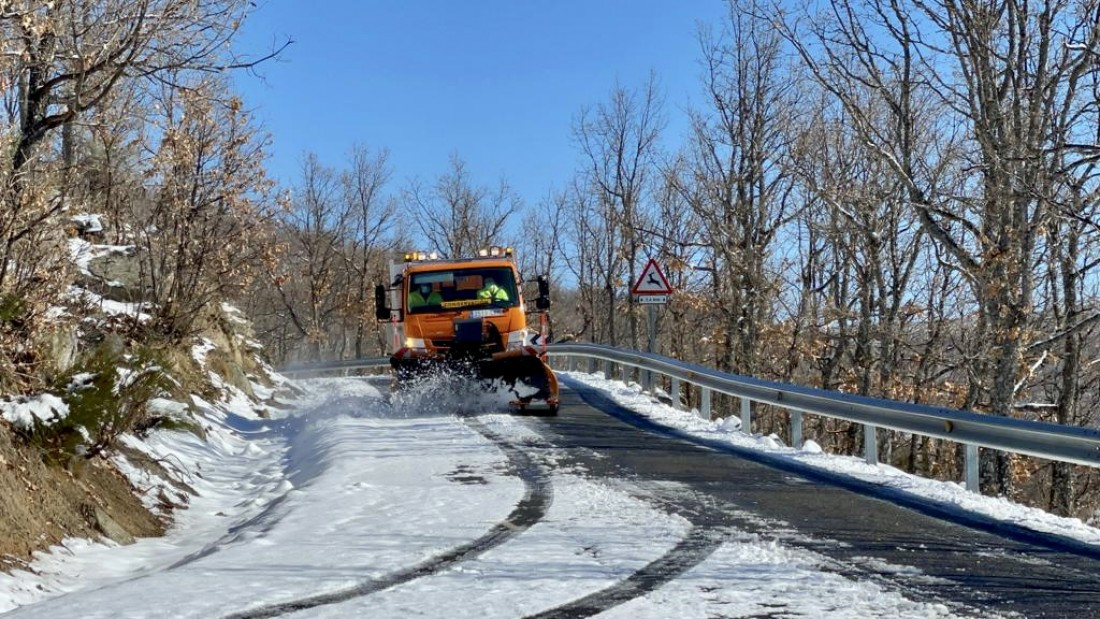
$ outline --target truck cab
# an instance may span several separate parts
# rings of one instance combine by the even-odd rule
[[[482,333],[463,333],[462,329],[474,329],[475,322],[479,324],[477,328],[485,330],[484,344],[488,352],[498,352],[527,342],[525,307],[519,284],[519,274],[511,260],[500,258],[411,264],[405,271],[401,289],[405,327],[406,346],[442,353],[469,341],[471,334],[480,337]]]
[[[433,254],[414,252],[405,254],[404,261],[392,266],[390,287],[379,285],[375,291],[377,317],[386,332],[387,350],[398,386],[435,374],[463,375],[490,382],[500,379],[517,393],[516,406],[527,407],[534,400],[543,401],[551,412],[557,410],[557,381],[546,363],[545,349],[540,352],[532,346],[533,331],[528,328],[527,311],[521,280],[511,249],[494,246],[479,251],[477,257],[461,259],[440,259]],[[548,283],[540,276],[536,308],[543,314],[549,306]],[[516,385],[521,382],[531,388],[522,396]]]
[[[460,352],[455,348],[469,348],[475,335],[480,349],[489,354],[529,344],[529,338],[521,278],[509,249],[492,248],[483,257],[455,260],[432,259],[431,254],[411,253],[405,255],[406,260],[393,274],[393,284],[378,316],[390,330],[386,341],[390,344],[387,354],[426,356],[445,355]]]

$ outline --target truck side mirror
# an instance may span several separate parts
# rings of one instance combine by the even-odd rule
[[[537,277],[538,291],[538,296],[536,300],[536,308],[541,311],[549,309],[551,302],[549,296],[550,289],[548,280],[546,276],[541,275]]]
[[[375,287],[374,293],[375,295],[376,315],[376,319],[380,321],[389,321],[391,317],[391,311],[388,305],[386,286],[380,284]]]

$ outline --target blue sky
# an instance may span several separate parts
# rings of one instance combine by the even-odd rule
[[[395,173],[394,190],[416,175],[428,181],[447,169],[449,153],[458,152],[477,183],[492,184],[503,175],[530,206],[568,180],[580,159],[571,138],[572,121],[582,107],[604,101],[617,79],[626,87],[641,86],[652,68],[663,87],[673,143],[684,129],[683,108],[698,91],[699,53],[695,35],[699,21],[720,24],[726,10],[724,0],[360,0],[263,0],[236,43],[239,51],[257,55],[289,36],[294,42],[277,62],[268,62],[260,69],[263,79],[238,73],[236,85],[274,141],[268,170],[281,182],[294,180],[304,151],[315,151],[325,164],[340,166],[352,144],[389,148]]]

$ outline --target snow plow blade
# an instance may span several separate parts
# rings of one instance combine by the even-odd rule
[[[458,358],[423,356],[391,357],[390,361],[394,371],[394,389],[398,390],[441,376],[469,380],[487,391],[509,390],[514,397],[509,403],[514,412],[547,415],[556,415],[559,407],[557,379],[553,372],[540,358],[532,347],[495,353],[488,359],[474,360]]]
[[[502,382],[511,390],[516,397],[510,404],[514,412],[548,415],[556,415],[559,407],[559,391],[557,379],[550,368],[531,347],[497,353],[489,359],[479,362],[479,373],[482,379]]]

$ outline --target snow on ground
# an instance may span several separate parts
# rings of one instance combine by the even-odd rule
[[[165,498],[177,502],[189,500],[189,508],[175,512],[175,524],[165,537],[141,539],[133,545],[122,547],[110,542],[98,543],[83,539],[68,539],[46,553],[39,553],[29,569],[0,574],[0,612],[68,592],[105,586],[164,568],[190,554],[251,517],[288,490],[281,462],[285,441],[261,430],[261,424],[249,407],[219,411],[221,415],[204,420],[205,440],[189,432],[173,431],[154,432],[143,442],[127,436],[126,444],[142,451],[177,473],[178,481],[194,489],[198,495],[186,495],[118,456],[115,461],[143,493],[143,501],[151,508],[159,503],[159,491],[164,490]],[[170,406],[164,400],[159,406]]]
[[[746,535],[746,539],[725,543],[702,564],[649,595],[631,600],[600,615],[607,618],[632,619],[640,617],[828,617],[832,619],[864,619],[870,617],[943,618],[956,616],[944,604],[911,601],[898,594],[885,591],[875,583],[854,581],[834,573],[823,572],[817,559],[809,553],[790,549],[774,541],[764,541]]]
[[[80,226],[85,233],[97,233],[104,231],[104,226],[102,220],[103,214],[78,214],[70,216],[70,220]]]
[[[642,391],[640,385],[605,379],[603,373],[558,372],[560,378],[604,391],[617,403],[658,423],[699,437],[722,440],[738,447],[756,450],[826,471],[842,474],[923,497],[929,500],[1041,532],[1063,536],[1091,544],[1100,545],[1100,530],[1077,519],[1060,517],[1038,509],[1016,504],[1004,498],[987,497],[967,491],[962,483],[933,480],[910,474],[885,464],[869,465],[861,458],[825,454],[816,443],[809,441],[800,449],[785,446],[778,436],[747,435],[740,432],[740,420],[735,416],[714,420],[704,420],[696,415],[656,402]]]
[[[68,405],[57,396],[47,393],[31,396],[20,396],[0,399],[0,418],[9,422],[15,427],[25,431],[33,428],[37,423],[49,426],[67,417],[69,412]]]
[[[305,612],[302,617],[339,617],[362,616],[383,617],[431,616],[466,617],[518,617],[544,610],[612,585],[624,579],[675,545],[686,531],[686,521],[663,514],[637,500],[572,475],[559,475],[554,478],[554,499],[546,519],[514,539],[476,559],[458,564],[455,568],[371,595]]]
[[[612,486],[584,479],[573,470],[553,475],[554,501],[546,518],[515,539],[449,571],[340,604],[320,607],[297,614],[303,617],[389,617],[434,616],[492,618],[521,617],[548,610],[613,586],[671,549],[687,534],[690,524]],[[735,616],[825,616],[858,619],[869,617],[953,617],[947,606],[910,601],[873,583],[855,582],[820,569],[825,559],[812,552],[788,548],[757,536],[730,530],[715,554],[675,581],[599,616],[639,618]],[[512,417],[499,414],[488,419],[493,429],[515,443],[540,437]]]
[[[204,409],[209,442],[186,433],[160,432],[139,447],[159,458],[177,459],[194,474],[186,481],[200,492],[167,536],[123,548],[72,541],[35,561],[34,571],[0,576],[0,610],[70,591],[74,592],[13,610],[16,617],[209,617],[344,589],[411,565],[482,536],[511,512],[525,490],[510,468],[505,452],[451,413],[500,409],[494,398],[460,398],[425,415],[424,402],[442,402],[438,394],[402,394],[392,406],[368,380],[329,379],[304,382],[309,392],[288,415],[272,420],[257,419],[249,410]],[[361,598],[305,611],[302,616],[441,616],[512,617],[549,609],[614,585],[667,552],[686,536],[691,525],[628,492],[629,480],[609,483],[587,480],[580,471],[557,466],[553,448],[534,451],[552,470],[553,500],[546,517],[504,544],[446,570]],[[915,603],[871,583],[853,582],[823,568],[823,557],[736,531],[724,532],[717,551],[678,580],[609,612],[609,616],[656,617],[772,613],[781,602],[785,613],[819,616],[941,617],[949,614],[942,605]],[[492,413],[478,419],[514,445],[539,439],[529,425],[542,421]],[[150,478],[149,490],[162,488]]]
[[[199,365],[204,370],[206,370],[206,358],[208,354],[217,348],[213,342],[207,338],[197,338],[197,342],[192,345],[192,357]]]
[[[505,456],[492,443],[449,416],[387,418],[392,412],[377,390],[361,380],[310,381],[311,393],[290,416],[272,421],[248,419],[229,413],[221,423],[233,431],[192,446],[206,452],[191,463],[199,471],[195,486],[210,497],[195,501],[163,540],[142,540],[129,548],[82,548],[73,558],[59,551],[34,563],[35,570],[66,573],[55,578],[15,574],[0,583],[0,604],[7,597],[7,607],[44,596],[34,588],[40,583],[51,589],[83,589],[83,593],[56,598],[14,611],[13,617],[143,617],[159,615],[171,607],[173,616],[209,617],[244,608],[342,588],[416,562],[479,536],[508,513],[523,494],[523,485],[507,473]],[[268,471],[257,466],[256,460],[278,460],[277,489],[260,504],[256,486],[269,483]],[[467,485],[452,480],[470,470],[487,480],[485,484]],[[227,450],[240,447],[241,467],[227,461]],[[110,575],[125,573],[137,579],[113,583]],[[187,434],[157,433],[185,443]]]
[[[146,304],[138,303],[128,303],[110,300],[89,290],[76,286],[71,286],[68,295],[73,302],[98,307],[101,312],[110,316],[127,316],[143,322],[151,321],[151,315],[144,311]]]
[[[517,537],[475,559],[430,577],[418,579],[370,596],[307,611],[300,616],[333,617],[363,616],[382,617],[431,616],[468,617],[517,617],[554,607],[560,603],[597,591],[621,581],[674,546],[690,526],[685,520],[659,511],[637,499],[567,472],[553,475],[553,501],[545,518]],[[510,415],[495,415],[480,418],[495,431],[508,436],[511,443],[538,437]],[[410,518],[425,518],[425,512],[409,513]],[[486,530],[492,524],[486,521],[480,525]],[[458,496],[460,502],[470,501],[469,497]]]

